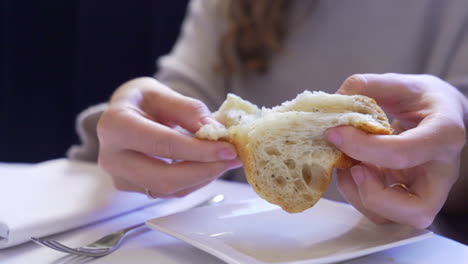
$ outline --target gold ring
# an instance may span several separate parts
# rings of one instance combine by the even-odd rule
[[[408,192],[410,191],[408,187],[408,186],[403,183],[397,182],[398,183],[393,183],[388,186],[389,188],[398,187],[402,188],[403,189]]]
[[[155,199],[158,197],[153,196],[153,195],[149,189],[148,188],[144,188],[145,193],[149,200],[150,199]]]

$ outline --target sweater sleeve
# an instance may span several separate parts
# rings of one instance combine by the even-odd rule
[[[88,108],[81,112],[76,119],[75,123],[76,131],[79,137],[80,143],[76,145],[71,146],[67,151],[66,155],[69,159],[76,160],[88,161],[93,162],[97,162],[98,155],[99,149],[99,145],[97,133],[97,124],[99,119],[101,115],[107,108],[107,103],[103,103],[101,104],[95,105]]]
[[[221,15],[217,0],[192,0],[189,5],[188,10],[182,28],[181,33],[172,51],[158,60],[158,67],[159,71],[155,74],[155,78],[164,83],[171,88],[182,94],[199,99],[205,103],[212,110],[217,109],[218,107],[225,98],[226,92],[224,82],[224,78],[217,72],[215,68],[218,64],[219,39],[223,30],[225,24]]]

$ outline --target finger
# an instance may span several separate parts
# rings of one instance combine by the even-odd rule
[[[122,110],[114,108],[105,112],[101,118],[98,125],[98,132],[100,143],[104,145],[112,146],[116,149],[121,148],[133,150],[153,156],[158,156],[180,160],[201,161],[208,162],[222,160],[231,160],[237,157],[237,153],[234,146],[226,142],[217,142],[197,139],[191,136],[165,126],[141,116],[140,113],[129,110]]]
[[[154,191],[148,189],[151,193],[151,198],[163,198],[178,197],[182,197],[187,195],[194,191],[199,189],[214,181],[210,179],[203,183],[183,189],[174,193],[158,193]],[[115,188],[121,191],[132,192],[139,192],[147,195],[146,190],[147,188],[136,185],[131,183],[127,180],[119,177],[114,177],[112,178]]]
[[[123,178],[112,175],[112,179],[114,187],[119,190],[121,191],[132,192],[144,192],[140,186],[133,184],[129,181]]]
[[[170,164],[143,154],[131,151],[123,151],[110,155],[100,154],[99,163],[105,170],[115,177],[123,178],[142,188],[147,188],[155,193],[168,195],[176,193],[183,190],[203,184],[218,177],[228,170],[241,166],[240,161],[236,160],[227,161],[209,162],[205,163],[199,162],[181,162]]]
[[[179,125],[191,132],[194,133],[205,123],[207,118],[212,116],[207,106],[199,100],[181,95],[160,82],[153,78],[140,78],[124,84],[122,89],[112,98],[111,102],[114,103],[122,104],[126,107],[131,107],[142,110],[149,118],[165,124],[174,124]],[[134,88],[138,85],[137,89]],[[211,119],[210,121],[216,122]]]
[[[368,166],[362,164],[352,168],[351,173],[354,181],[358,187],[359,194],[362,204],[366,209],[375,213],[382,217],[398,223],[410,225],[419,228],[426,228],[431,224],[435,216],[435,214],[426,210],[433,207],[433,205],[421,199],[417,194],[403,191],[397,188],[387,188],[377,175],[376,171]]]
[[[349,169],[336,169],[337,181],[337,185],[338,189],[344,198],[351,204],[359,211],[373,222],[379,224],[389,223],[390,221],[368,210],[363,206],[359,193],[357,186],[353,180],[351,173]]]
[[[165,93],[161,94],[157,94],[153,91],[149,91],[147,95],[145,95],[147,98],[146,102],[143,108],[148,114],[156,118],[158,121],[176,124],[184,128],[193,133],[197,132],[204,123],[217,121],[213,118],[212,119],[211,113],[206,105],[199,100],[181,95],[173,96],[174,95],[167,96]]]
[[[436,162],[432,162],[430,166],[418,167],[408,170],[406,170],[405,174],[417,175],[411,185],[411,190],[418,194],[418,196],[429,204],[433,205],[434,214],[438,212],[442,207],[447,198],[447,196],[455,182],[456,182],[459,176],[459,157],[453,161],[448,163]]]
[[[464,140],[462,135],[457,135],[456,130],[452,131],[448,126],[444,126],[443,121],[432,121],[428,120],[427,123],[420,124],[417,128],[408,130],[398,135],[370,135],[358,129],[348,126],[343,126],[332,128],[327,130],[326,135],[327,140],[332,143],[349,156],[357,160],[363,161],[387,168],[400,169],[413,167],[427,162],[433,160],[443,160],[452,159],[454,155],[458,154],[463,145]]]
[[[152,198],[161,198],[178,197],[182,197],[187,195],[192,192],[205,186],[214,181],[210,179],[204,182],[173,193],[165,194],[167,193],[158,193],[155,191],[150,190]],[[133,184],[129,181],[123,178],[117,177],[112,177],[113,183],[115,188],[121,191],[132,192],[138,192],[146,194],[146,187]]]
[[[386,111],[395,114],[395,113],[408,112],[414,110],[423,108],[425,100],[420,100],[424,92],[424,87],[414,84],[413,78],[409,75],[386,73],[388,74],[359,74],[353,75],[346,79],[336,93],[348,95],[364,95],[372,98]]]

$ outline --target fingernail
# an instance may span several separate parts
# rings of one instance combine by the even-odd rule
[[[237,153],[232,149],[226,148],[218,152],[218,157],[223,160],[231,160],[236,158],[237,157]]]
[[[354,181],[358,187],[364,181],[365,175],[364,177],[364,172],[362,167],[358,165],[351,168],[351,174]]]
[[[217,120],[210,116],[207,116],[203,117],[200,121],[200,122],[202,125],[209,124],[219,124],[219,122]]]
[[[335,131],[328,131],[326,134],[326,136],[327,140],[333,144],[338,146],[341,145],[342,141],[341,137],[339,133]]]
[[[235,159],[231,160],[228,164],[228,168],[231,169],[237,168],[242,166],[242,162],[238,159]]]

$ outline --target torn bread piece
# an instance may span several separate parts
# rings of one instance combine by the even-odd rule
[[[305,91],[292,100],[272,108],[261,108],[233,94],[228,94],[227,98],[218,111],[212,115],[223,125],[215,124],[206,124],[195,134],[199,138],[213,140],[224,140],[234,144],[243,163],[247,180],[260,197],[274,204],[281,206],[283,210],[292,213],[301,212],[313,206],[321,197],[330,184],[333,168],[349,168],[355,164],[354,160],[347,156],[325,139],[325,132],[329,128],[341,125],[350,125],[372,134],[391,134],[392,130],[386,115],[373,99],[360,95],[353,96]]]

